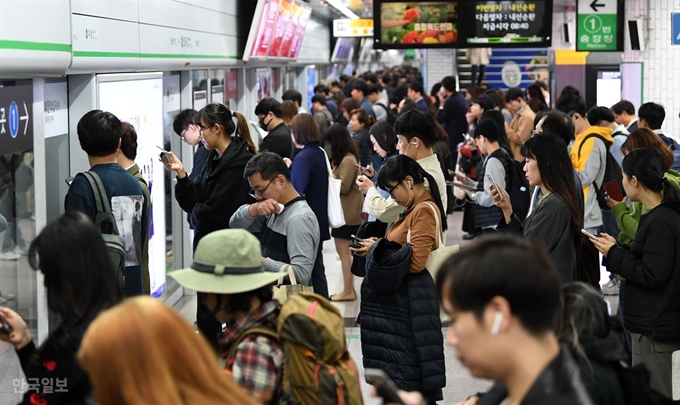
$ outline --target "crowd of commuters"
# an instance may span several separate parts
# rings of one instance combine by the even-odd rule
[[[625,99],[613,106],[587,106],[577,89],[568,87],[553,99],[541,81],[524,88],[492,89],[483,84],[484,70],[478,70],[478,82],[459,92],[455,77],[445,77],[428,93],[417,69],[399,67],[319,84],[305,109],[301,92],[289,89],[279,99],[262,98],[253,112],[265,134],[256,147],[246,116],[214,102],[197,111],[185,110],[176,116],[172,127],[184,142],[195,147],[191,174],[173,152],[162,153],[160,160],[176,176],[175,197],[194,232],[192,265],[168,274],[185,288],[197,291],[196,332],[177,313],[149,297],[148,253],[150,194],[136,164],[137,137],[133,127],[105,111],[93,110],[81,118],[76,132],[92,169],[74,178],[64,203],[66,213],[43,229],[28,249],[29,262],[44,278],[48,306],[60,319],[43,344],[35,345],[21,316],[3,307],[1,339],[14,346],[26,377],[40,381],[25,394],[24,404],[185,404],[314,403],[305,389],[321,394],[324,384],[337,384],[332,403],[345,403],[360,394],[358,385],[341,379],[354,365],[346,351],[343,325],[329,325],[315,336],[280,331],[294,305],[274,297],[285,286],[313,289],[315,302],[305,314],[310,317],[329,302],[360,301],[359,324],[363,367],[383,370],[399,389],[404,404],[433,404],[443,400],[447,377],[443,344],[454,346],[459,361],[475,376],[495,382],[486,393],[471,393],[465,404],[664,404],[672,397],[672,353],[680,348],[680,272],[680,145],[661,131],[666,111],[657,103],[645,103],[637,110]],[[440,269],[430,268],[430,258],[446,243],[447,217],[462,207],[464,239],[480,238],[447,259]],[[322,244],[332,238],[342,268],[342,289],[329,292]],[[140,219],[130,235],[121,232],[109,207],[130,205]],[[334,328],[342,349],[326,362],[323,351],[312,350]],[[302,361],[314,361],[310,384],[292,383]],[[336,197],[342,210],[342,225],[330,220],[329,206]],[[621,295],[616,315],[611,316],[602,295]],[[600,287],[600,263],[611,273],[609,282]],[[306,345],[303,357],[296,357],[291,341]],[[116,262],[117,243],[124,245],[125,263]],[[52,380],[68,382],[67,390],[51,390]],[[451,319],[444,336],[440,306]],[[355,291],[355,276],[363,277],[359,291]]]

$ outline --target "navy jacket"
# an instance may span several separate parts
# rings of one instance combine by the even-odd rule
[[[306,196],[307,203],[315,214],[319,224],[321,241],[329,240],[330,236],[328,218],[328,181],[329,175],[326,164],[327,160],[326,156],[318,144],[308,144],[296,154],[290,169],[292,184],[299,193]]]
[[[457,150],[457,144],[463,141],[463,133],[468,133],[468,124],[465,116],[468,110],[467,104],[465,99],[460,93],[454,93],[445,100],[445,102],[442,110],[441,107],[438,114],[438,120],[447,132],[449,136],[452,154]]]

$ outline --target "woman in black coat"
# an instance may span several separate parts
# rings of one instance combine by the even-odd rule
[[[91,385],[88,377],[77,361],[76,355],[85,331],[99,313],[117,304],[124,297],[116,274],[110,264],[109,254],[99,231],[84,214],[70,210],[45,228],[30,245],[28,258],[30,266],[43,274],[48,307],[61,317],[61,322],[39,348],[32,339],[25,321],[15,312],[8,308],[0,308],[0,314],[5,319],[3,323],[14,330],[8,334],[0,331],[0,339],[14,345],[26,378],[21,381],[29,385],[15,388],[24,392],[21,404],[46,404],[83,405],[91,403]]]
[[[200,110],[194,118],[202,142],[210,152],[206,162],[200,170],[200,175],[192,181],[186,172],[182,163],[173,153],[169,152],[170,159],[161,159],[166,168],[177,173],[177,183],[175,187],[175,197],[180,206],[189,216],[189,220],[195,232],[193,243],[194,250],[202,237],[214,231],[229,228],[229,219],[241,205],[254,202],[254,198],[249,196],[250,186],[244,175],[245,166],[257,151],[252,141],[246,117],[237,112],[232,112],[222,104],[212,103]],[[203,304],[201,295],[199,292],[197,314],[197,326],[207,340],[217,349],[217,337],[221,330],[221,325]]]

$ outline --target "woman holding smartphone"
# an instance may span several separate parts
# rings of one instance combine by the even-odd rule
[[[249,194],[250,187],[248,181],[242,177],[246,164],[257,151],[252,141],[247,120],[242,114],[230,111],[224,104],[212,103],[200,110],[194,118],[202,142],[210,153],[203,167],[194,169],[200,171],[200,175],[192,181],[180,160],[170,151],[166,156],[170,158],[161,160],[167,169],[177,173],[177,182],[175,188],[175,197],[181,208],[188,214],[190,223],[195,231],[193,246],[194,250],[202,237],[214,231],[229,228],[229,219],[241,205],[255,201]],[[222,329],[220,324],[205,306],[199,292],[197,315],[197,325],[199,330],[217,351],[217,337]]]
[[[400,389],[421,392],[430,404],[442,399],[442,389],[445,384],[445,369],[441,323],[432,276],[425,267],[430,253],[438,247],[441,235],[446,229],[445,212],[435,179],[422,168],[416,161],[405,155],[399,155],[387,161],[378,173],[378,186],[388,191],[392,198],[405,209],[403,213],[390,229],[385,239],[403,245],[408,242],[411,246],[410,262],[407,273],[398,286],[392,286],[394,293],[379,293],[366,277],[362,284],[361,317],[361,341],[365,368],[383,368]],[[378,238],[373,238],[362,241],[363,248],[350,248],[356,255],[365,256]],[[425,179],[429,182],[430,192],[425,187]]]
[[[531,186],[539,186],[542,192],[538,205],[523,222],[513,214],[512,203],[509,195],[501,186],[497,189],[491,186],[494,204],[502,210],[503,216],[497,228],[500,232],[512,232],[521,234],[525,237],[536,238],[545,244],[563,282],[577,281],[576,254],[576,247],[581,237],[582,222],[574,182],[572,164],[563,140],[554,134],[544,132],[534,136],[523,144],[521,151],[526,160],[524,172]]]
[[[325,143],[330,149],[330,162],[333,169],[333,176],[341,181],[340,198],[346,225],[331,230],[331,235],[334,239],[337,252],[341,261],[344,287],[342,291],[330,296],[331,301],[353,301],[357,299],[357,295],[354,289],[354,277],[351,271],[352,258],[349,246],[353,235],[356,235],[359,227],[363,222],[360,214],[363,204],[364,197],[356,183],[356,179],[360,172],[358,168],[360,158],[358,149],[346,128],[339,124],[333,124],[325,133]]]
[[[622,162],[624,188],[629,199],[643,203],[647,211],[640,219],[635,238],[630,247],[620,244],[611,236],[603,233],[592,241],[598,249],[607,259],[607,269],[626,278],[625,295],[620,296],[625,304],[624,325],[631,332],[633,365],[644,364],[651,374],[651,387],[672,399],[672,353],[680,348],[680,323],[676,320],[680,309],[680,260],[680,190],[665,175],[662,154],[658,149],[642,148],[629,153]]]

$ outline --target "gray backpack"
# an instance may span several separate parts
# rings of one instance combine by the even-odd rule
[[[94,222],[95,226],[99,229],[108,251],[113,269],[117,272],[118,276],[119,285],[123,290],[124,284],[124,274],[126,250],[124,240],[119,233],[115,217],[111,210],[108,196],[100,178],[96,173],[92,171],[82,173],[89,182],[96,200],[96,207],[97,211]]]

